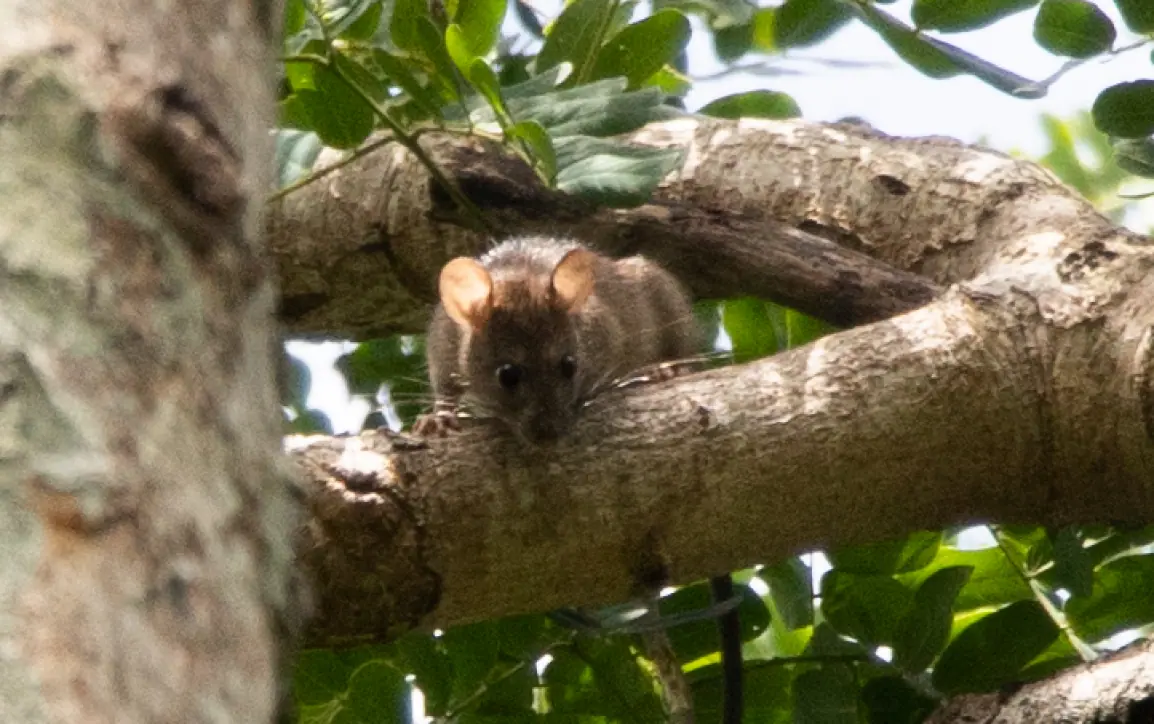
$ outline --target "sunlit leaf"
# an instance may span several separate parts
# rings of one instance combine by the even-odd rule
[[[485,56],[495,46],[499,36],[501,25],[507,10],[506,0],[468,0],[457,4],[457,11],[454,17],[454,24],[462,30],[470,54],[475,57]]]
[[[1097,569],[1091,596],[1074,596],[1066,603],[1065,610],[1068,621],[1080,637],[1093,642],[1128,628],[1154,623],[1154,554],[1129,556],[1117,559]]]
[[[929,565],[934,559],[941,545],[942,533],[925,531],[914,533],[904,538],[869,544],[863,544],[830,551],[827,554],[832,565],[842,572],[864,574],[887,574],[911,572]]]
[[[700,109],[699,113],[713,117],[734,119],[744,117],[755,117],[775,119],[793,118],[801,116],[801,111],[794,99],[786,93],[763,90],[756,90],[722,97],[711,102]]]
[[[629,25],[608,41],[599,51],[588,78],[595,79],[623,76],[628,80],[630,87],[636,87],[671,62],[684,50],[691,33],[689,22],[682,13],[671,10],[662,10],[636,23]]]

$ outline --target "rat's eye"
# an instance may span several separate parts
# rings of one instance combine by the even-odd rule
[[[497,374],[498,380],[502,387],[510,391],[514,390],[521,380],[524,370],[520,365],[510,364],[503,364],[497,370]]]
[[[567,379],[570,379],[574,377],[576,370],[576,363],[574,359],[571,355],[566,355],[561,358],[559,366],[559,370],[562,376]]]

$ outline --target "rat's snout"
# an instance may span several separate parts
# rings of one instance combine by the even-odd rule
[[[526,439],[535,444],[549,443],[555,441],[570,431],[574,417],[566,412],[553,410],[545,410],[531,416],[522,427],[523,434]]]

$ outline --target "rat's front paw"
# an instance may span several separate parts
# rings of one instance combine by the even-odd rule
[[[412,427],[412,434],[421,437],[435,437],[442,438],[461,429],[455,410],[440,409],[433,412],[419,416]]]

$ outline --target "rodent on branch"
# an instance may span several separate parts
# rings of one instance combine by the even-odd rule
[[[614,260],[598,254],[572,240],[528,237],[505,241],[477,259],[463,257],[452,260],[442,270],[439,282],[440,302],[433,316],[427,340],[429,374],[437,407],[435,413],[421,417],[414,430],[421,435],[438,434],[455,425],[456,408],[460,403],[476,417],[497,419],[525,443],[538,444],[566,435],[586,402],[627,375],[660,362],[688,358],[700,353],[703,341],[688,296],[677,279],[654,262],[639,256]]]

